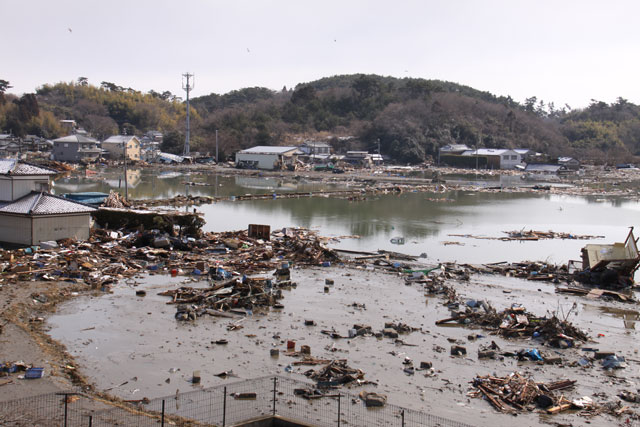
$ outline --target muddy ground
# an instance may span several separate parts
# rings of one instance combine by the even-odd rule
[[[471,281],[452,283],[464,298],[488,300],[499,310],[517,302],[524,304],[528,311],[540,315],[555,312],[566,315],[575,302],[576,307],[569,316],[570,321],[586,330],[594,340],[584,346],[614,351],[627,357],[628,368],[608,373],[596,363],[588,367],[571,367],[586,354],[579,349],[552,349],[530,339],[505,340],[481,330],[457,326],[436,326],[435,321],[450,315],[439,297],[425,295],[421,285],[406,286],[399,276],[387,273],[333,267],[329,268],[294,269],[293,276],[298,288],[285,292],[284,310],[255,311],[252,316],[227,319],[205,316],[192,323],[179,323],[174,320],[175,306],[166,305],[167,298],[156,293],[185,282],[184,278],[169,279],[161,276],[140,277],[135,283],[121,284],[109,295],[82,297],[64,304],[49,321],[51,335],[67,346],[84,373],[90,375],[97,388],[124,399],[152,398],[242,379],[277,374],[303,379],[308,366],[292,366],[292,373],[285,368],[297,359],[284,354],[287,340],[295,340],[297,347],[309,344],[313,356],[326,359],[345,358],[352,367],[365,371],[365,379],[379,384],[353,387],[352,392],[364,390],[380,392],[389,395],[389,402],[475,425],[512,426],[514,421],[512,416],[497,413],[486,401],[467,397],[471,380],[478,375],[504,376],[517,371],[544,382],[567,378],[578,381],[577,388],[564,393],[569,398],[588,396],[601,403],[618,400],[616,396],[623,389],[635,391],[638,387],[640,359],[638,355],[635,306],[611,301],[593,301],[578,297],[557,295],[553,285],[497,276],[472,276]],[[354,323],[370,325],[374,331],[382,330],[385,322],[402,322],[422,330],[399,336],[404,342],[415,346],[399,345],[389,338],[359,337],[352,339],[334,339],[320,332],[331,328],[345,336]],[[493,340],[505,351],[535,348],[563,359],[562,365],[544,365],[508,357],[503,360],[478,360],[478,346],[489,344]],[[519,415],[519,422],[528,425],[556,424],[569,425],[623,425],[629,417],[614,418],[608,414],[586,419],[573,412],[550,416],[534,412]],[[435,372],[417,371],[412,376],[404,373],[403,359],[410,357],[418,367],[421,361],[432,362]],[[451,344],[465,345],[468,352],[466,357],[449,356]],[[202,383],[196,387],[190,382],[193,370],[201,370]],[[147,289],[146,297],[135,297],[135,289]],[[334,280],[335,284],[324,291],[326,278]],[[272,347],[280,350],[279,357],[270,357]],[[307,319],[316,320],[317,326],[304,326]],[[214,341],[226,338],[228,345],[215,345]],[[242,325],[241,329],[227,331],[230,324]],[[355,308],[352,303],[364,304],[366,308]],[[230,374],[223,378],[215,376],[223,372]],[[186,278],[188,285],[199,285]]]

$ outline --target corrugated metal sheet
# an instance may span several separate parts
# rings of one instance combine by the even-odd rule
[[[0,207],[0,213],[6,213],[28,215],[48,215],[74,213],[88,213],[94,211],[95,208],[46,193],[33,192],[28,195],[21,198],[13,202],[7,203]]]

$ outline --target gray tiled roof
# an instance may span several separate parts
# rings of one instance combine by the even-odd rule
[[[15,201],[0,205],[0,214],[5,213],[28,215],[47,215],[71,213],[88,213],[97,209],[83,204],[52,195],[48,193],[40,192],[33,192]]]
[[[129,142],[131,140],[135,138],[138,139],[134,136],[124,135],[113,135],[103,141],[103,145],[105,143],[112,143],[121,144],[125,142]]]
[[[46,168],[34,165],[28,163],[20,162],[14,159],[0,159],[0,175],[24,176],[35,175],[55,175],[57,172],[53,170]]]
[[[77,134],[62,137],[54,140],[54,144],[55,142],[62,143],[99,143],[96,139]]]

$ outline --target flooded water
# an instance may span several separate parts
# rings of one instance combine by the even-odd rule
[[[337,248],[367,251],[382,249],[417,255],[426,253],[432,262],[453,261],[473,263],[508,261],[542,260],[554,263],[565,263],[570,259],[579,259],[580,249],[586,242],[579,240],[552,240],[532,242],[506,242],[457,236],[505,237],[504,231],[523,230],[551,230],[575,234],[604,236],[604,241],[623,241],[630,226],[635,225],[640,209],[640,204],[615,198],[581,197],[530,193],[449,191],[445,193],[410,193],[369,197],[364,201],[317,197],[311,198],[262,200],[235,202],[223,202],[197,207],[205,216],[205,231],[224,231],[245,229],[249,223],[268,224],[274,229],[293,226],[315,229],[326,237],[357,236],[334,244]],[[129,170],[129,194],[131,198],[166,198],[181,194],[222,196],[300,192],[347,188],[348,184],[311,181],[303,177],[293,180],[255,176],[220,176],[212,174],[170,171],[158,172],[149,168]],[[123,190],[124,184],[122,170],[104,169],[94,174],[82,173],[56,180],[54,188],[57,195],[69,192]],[[481,182],[483,187],[494,185],[493,180],[504,180],[504,185],[520,178],[511,176],[495,176]],[[405,238],[403,246],[392,243],[398,237]]]
[[[214,173],[210,174],[191,172],[187,170],[163,170],[159,171],[153,168],[137,168],[127,170],[127,181],[129,197],[133,199],[158,199],[169,198],[182,194],[188,194],[196,196],[217,196],[221,197],[234,195],[316,191],[323,189],[345,188],[342,186],[303,180],[297,181],[271,177],[253,176],[220,176]],[[107,192],[114,190],[124,194],[125,182],[123,170],[111,168],[102,168],[95,171],[87,168],[69,175],[60,177],[55,180],[52,193],[59,195],[76,192]]]
[[[486,401],[466,398],[467,383],[477,374],[507,375],[517,369],[535,376],[538,381],[569,377],[580,381],[575,396],[596,394],[606,384],[612,397],[618,386],[598,367],[573,369],[506,360],[481,362],[475,355],[478,346],[494,339],[504,349],[516,350],[538,344],[527,340],[507,341],[494,337],[467,342],[470,329],[435,327],[435,321],[448,316],[448,311],[437,298],[425,297],[418,286],[405,286],[399,277],[367,271],[316,268],[293,271],[298,288],[285,292],[284,309],[255,314],[240,321],[244,329],[228,332],[226,327],[239,319],[200,318],[195,324],[174,321],[175,308],[156,292],[175,287],[190,279],[161,276],[141,276],[136,283],[119,283],[112,294],[69,301],[49,321],[52,336],[64,343],[81,362],[85,374],[94,379],[99,388],[128,399],[163,396],[193,388],[189,381],[193,370],[201,370],[204,387],[230,380],[282,373],[294,359],[287,357],[269,358],[270,348],[282,348],[287,339],[310,345],[316,357],[348,359],[350,364],[366,372],[366,378],[380,383],[376,391],[390,394],[390,402],[467,422],[501,426],[513,426],[513,418],[495,413]],[[503,237],[503,231],[529,229],[605,237],[594,242],[624,241],[631,225],[637,224],[640,204],[628,201],[526,193],[453,191],[441,194],[413,193],[374,196],[358,202],[327,198],[277,199],[220,203],[198,207],[206,219],[205,231],[244,230],[249,223],[269,224],[273,229],[296,226],[318,230],[321,235],[340,238],[331,245],[344,249],[367,251],[383,249],[418,255],[427,253],[426,265],[448,260],[466,263],[537,260],[561,263],[578,258],[585,240],[548,240],[517,242],[477,239],[470,236]],[[500,310],[514,302],[524,303],[529,311],[542,315],[552,312],[567,314],[575,302],[571,320],[588,331],[602,350],[613,349],[637,360],[638,312],[632,304],[594,302],[580,297],[557,295],[552,284],[483,275],[455,286],[467,298],[486,298]],[[247,177],[219,177],[196,174],[160,178],[144,170],[130,197],[170,197],[188,190],[191,194],[218,195],[320,190],[328,187],[323,183]],[[396,346],[387,339],[333,340],[319,331],[333,328],[344,335],[354,323],[370,324],[374,330],[381,330],[385,321],[398,321],[424,329],[401,338],[417,347]],[[57,181],[55,191],[107,191],[114,182],[107,180],[87,183],[84,177]],[[406,376],[402,371],[402,360],[407,356],[417,361],[434,361],[436,376]],[[448,353],[451,338],[468,346],[469,357],[452,360]],[[546,421],[537,414],[523,414],[520,423],[533,426]],[[582,425],[585,421],[574,415],[560,415],[553,420]],[[574,348],[561,353],[571,361],[583,356]],[[636,363],[624,373],[637,383],[638,372]],[[325,278],[333,278],[336,284],[328,294],[323,292]],[[225,380],[215,376],[224,371],[233,371],[233,376]],[[306,318],[316,319],[318,326],[304,327]],[[147,289],[147,297],[135,297],[137,288]],[[187,181],[214,184],[184,187]],[[225,347],[211,343],[222,338],[229,340]],[[351,307],[354,302],[366,304],[365,311]],[[390,243],[395,237],[404,237],[404,245]],[[294,369],[291,375],[300,376],[307,366]]]

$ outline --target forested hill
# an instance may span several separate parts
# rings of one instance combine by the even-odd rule
[[[212,94],[192,99],[192,146],[194,150],[213,151],[215,130],[219,130],[221,154],[230,157],[236,150],[256,145],[281,145],[298,143],[305,139],[329,139],[337,152],[353,149],[375,150],[379,141],[382,153],[401,163],[418,163],[435,156],[439,147],[452,143],[491,148],[502,147],[535,149],[553,156],[570,155],[592,160],[615,162],[640,154],[640,107],[620,98],[613,104],[595,101],[586,109],[570,110],[567,106],[560,108],[533,97],[520,104],[509,97],[501,97],[469,87],[446,81],[387,77],[360,74],[329,77],[278,91],[258,87],[241,89],[222,95]],[[143,93],[103,81],[98,88],[81,78],[76,82],[44,85],[35,92],[18,98],[7,93],[11,83],[0,79],[0,130],[21,134],[37,134],[52,138],[61,134],[57,119],[74,119],[98,138],[125,131],[129,134],[139,134],[149,130],[162,130],[167,137],[164,149],[179,151],[182,143],[186,111],[184,101],[167,91]]]

